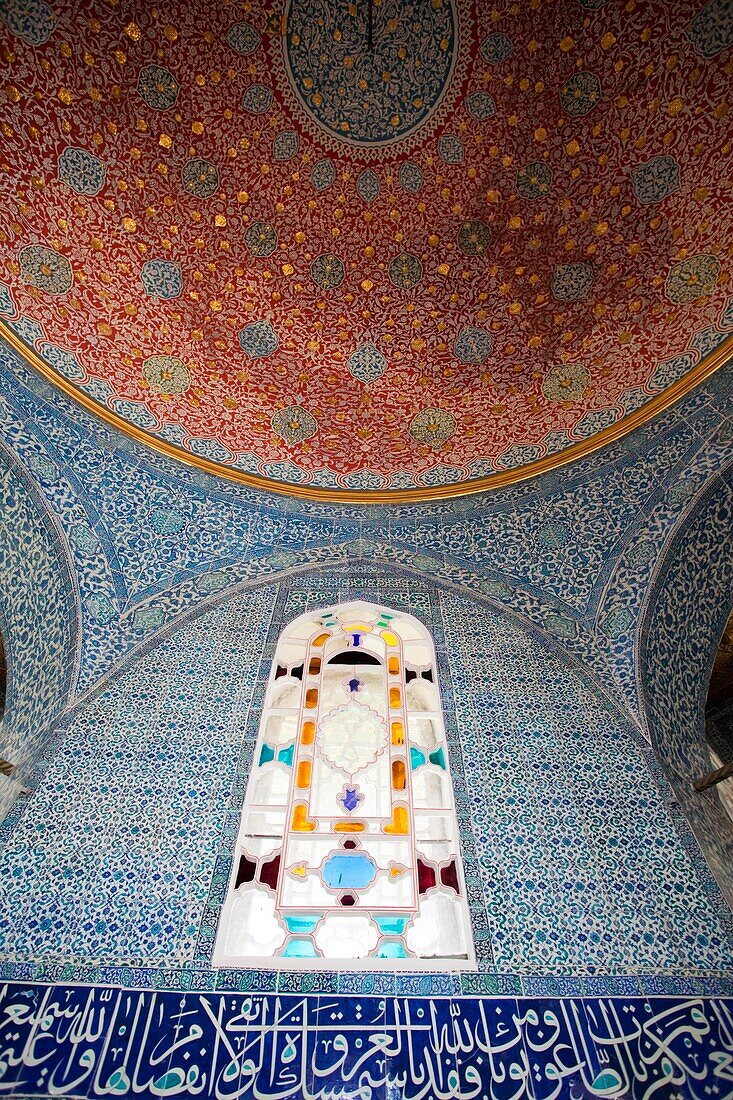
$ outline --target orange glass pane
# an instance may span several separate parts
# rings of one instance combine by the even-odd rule
[[[407,835],[409,832],[409,820],[407,810],[404,806],[397,806],[394,808],[392,820],[383,826],[383,831],[388,834],[399,835]]]
[[[314,676],[319,674],[321,667],[321,661],[320,657],[312,657],[309,662],[309,666],[308,671],[309,675]]]
[[[315,723],[312,721],[305,721],[302,728],[301,737],[301,743],[305,745],[309,745],[313,743],[315,736]]]
[[[298,765],[296,780],[296,786],[301,789],[310,787],[311,775],[311,762],[308,760],[303,760]]]
[[[305,703],[305,707],[308,709],[313,709],[317,706],[318,700],[318,688],[308,688],[306,692]]]
[[[399,708],[401,704],[401,693],[399,687],[389,687],[389,702],[391,708]]]
[[[292,818],[292,827],[293,831],[304,832],[310,832],[316,830],[316,822],[312,821],[307,818],[307,808],[305,803],[298,803],[294,806]]]
[[[386,645],[391,646],[397,646],[399,641],[396,635],[390,631],[383,630],[381,635]]]
[[[388,670],[390,674],[395,675],[399,674],[400,669],[398,657],[393,655],[388,658]]]
[[[406,771],[404,761],[397,759],[392,762],[392,785],[394,790],[404,790],[406,785]]]
[[[313,646],[318,648],[322,647],[327,640],[331,635],[328,633],[322,633],[315,638],[312,643]]]
[[[335,832],[345,833],[365,831],[367,825],[363,822],[354,820],[336,822],[333,827]]]
[[[393,745],[400,746],[404,744],[404,729],[402,721],[393,721],[391,725],[391,739]]]

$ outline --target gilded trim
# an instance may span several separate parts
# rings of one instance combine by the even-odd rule
[[[261,491],[318,501],[352,504],[380,504],[420,502],[471,495],[515,484],[558,468],[590,454],[623,437],[665,411],[733,359],[733,335],[728,336],[719,346],[683,377],[634,412],[586,440],[574,444],[559,452],[516,469],[502,471],[482,478],[456,484],[395,491],[333,490],[286,484],[221,465],[203,457],[192,454],[153,436],[100,405],[51,368],[39,354],[22,340],[5,321],[0,320],[0,337],[32,367],[50,382],[94,415],[131,438],[155,451],[214,476],[219,476]]]

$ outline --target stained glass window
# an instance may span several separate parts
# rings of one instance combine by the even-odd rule
[[[427,629],[410,615],[358,601],[301,617],[285,628],[276,649],[236,847],[231,880],[220,921],[214,956],[215,965],[300,965],[430,968],[474,966],[473,944],[458,844],[458,832],[433,645]]]

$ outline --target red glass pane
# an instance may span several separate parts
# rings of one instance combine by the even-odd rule
[[[458,893],[460,892],[459,887],[457,872],[455,861],[452,861],[451,863],[441,869],[441,879],[443,884],[454,889]]]
[[[419,893],[423,894],[436,885],[436,873],[434,868],[424,863],[418,858],[417,864],[418,868],[418,879]]]
[[[280,853],[267,862],[262,864],[260,871],[260,881],[274,890],[276,889],[280,865]]]

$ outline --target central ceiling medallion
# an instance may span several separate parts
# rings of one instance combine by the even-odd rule
[[[458,54],[458,19],[454,0],[350,0],[287,0],[284,19],[283,58],[289,84],[310,122],[321,132],[338,141],[364,148],[380,148],[406,139],[433,117],[442,103],[453,76]]]

